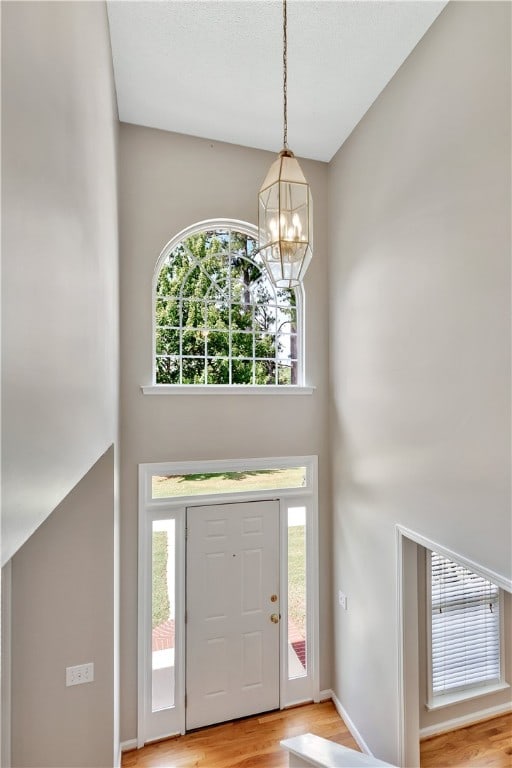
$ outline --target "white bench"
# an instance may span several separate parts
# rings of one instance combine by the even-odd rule
[[[384,766],[388,768],[394,768],[390,764],[368,755],[356,751],[315,735],[309,733],[287,739],[280,742],[281,746],[289,752],[289,768],[302,768],[306,766],[315,766],[315,768],[362,768]]]

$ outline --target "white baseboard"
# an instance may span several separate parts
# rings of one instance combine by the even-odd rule
[[[331,689],[327,689],[325,690],[319,691],[319,701],[321,702],[329,700],[332,700],[333,696],[333,693]]]
[[[512,711],[512,701],[507,703],[473,713],[420,729],[419,735],[421,740],[462,728],[471,725],[475,723],[484,721]]]
[[[345,723],[352,736],[363,753],[373,757],[373,754],[359,732],[357,728],[344,708],[334,692],[335,691],[331,691],[331,698],[338,713]]]
[[[137,739],[133,739],[127,741],[121,742],[120,748],[122,753],[131,750],[136,749],[138,745]]]

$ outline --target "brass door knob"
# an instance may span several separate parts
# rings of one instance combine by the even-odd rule
[[[271,622],[275,624],[276,624],[279,622],[279,618],[278,614],[273,613],[270,617]]]

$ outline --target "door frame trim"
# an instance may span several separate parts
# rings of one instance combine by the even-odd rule
[[[318,503],[318,459],[316,455],[205,461],[144,463],[139,465],[138,590],[138,644],[137,747],[142,747],[149,740],[146,736],[146,715],[149,699],[147,661],[150,650],[148,646],[147,618],[151,602],[151,591],[149,531],[153,520],[164,519],[168,515],[176,520],[176,606],[175,614],[176,644],[176,687],[175,694],[176,710],[175,731],[150,736],[152,740],[185,733],[185,620],[186,596],[185,568],[186,552],[185,525],[187,508],[216,504],[273,499],[279,500],[281,541],[280,546],[280,577],[282,594],[287,580],[286,559],[283,555],[286,539],[283,534],[287,508],[294,503],[306,503],[309,524],[306,528],[307,541],[306,550],[308,642],[311,678],[297,678],[311,680],[310,691],[306,698],[289,699],[286,694],[287,682],[287,663],[283,663],[283,655],[287,647],[287,639],[284,635],[285,622],[281,623],[279,699],[281,708],[312,699],[316,702],[320,700],[319,656]],[[192,474],[203,472],[240,471],[260,469],[276,469],[297,466],[306,466],[306,485],[302,487],[206,495],[184,496],[152,499],[151,475]]]

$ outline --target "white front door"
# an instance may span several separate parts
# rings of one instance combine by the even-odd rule
[[[279,619],[279,501],[257,501],[187,508],[186,639],[186,728],[190,729],[274,709],[279,707]]]

